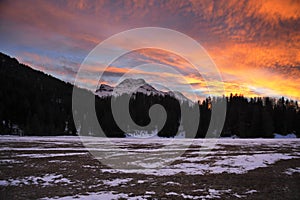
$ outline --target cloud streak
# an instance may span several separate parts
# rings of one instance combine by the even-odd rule
[[[241,0],[200,1],[196,0],[186,1],[180,0],[158,1],[90,1],[86,0],[74,1],[32,1],[0,1],[0,33],[1,51],[17,57],[22,61],[38,69],[67,81],[72,82],[81,63],[91,50],[102,41],[110,36],[119,32],[138,27],[153,26],[169,28],[185,33],[199,42],[207,51],[218,67],[225,82],[226,93],[242,93],[246,96],[264,95],[271,96],[278,96],[282,95],[300,100],[300,94],[298,90],[300,83],[300,2],[296,0],[288,0],[284,1],[276,0],[247,1]],[[195,73],[188,62],[178,56],[158,50],[144,49],[126,56],[115,62],[107,71],[105,81],[113,82],[123,73],[128,72],[130,66],[151,63],[165,64],[179,71],[193,88],[207,94],[203,78]],[[143,71],[137,70],[130,72],[138,76],[160,76],[162,83],[172,77],[177,80],[179,84],[184,84],[179,77],[160,71]],[[98,84],[98,80],[91,80],[87,77],[86,81],[92,84]],[[90,73],[97,71],[97,66],[91,66]],[[121,48],[127,48],[125,43]]]

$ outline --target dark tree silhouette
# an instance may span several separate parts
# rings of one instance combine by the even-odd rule
[[[211,122],[211,112],[214,105],[218,106],[220,102],[226,101],[227,105],[226,117],[224,126],[222,130],[216,130],[223,136],[228,136],[235,135],[244,138],[267,137],[273,137],[273,133],[277,133],[285,135],[291,133],[295,133],[299,138],[300,134],[300,114],[298,102],[283,98],[277,99],[268,97],[262,98],[252,98],[248,99],[241,95],[234,95],[232,94],[228,97],[209,98],[190,105],[186,102],[180,102],[172,96],[147,95],[142,93],[137,93],[131,97],[129,104],[130,116],[135,123],[140,126],[144,126],[150,124],[149,111],[152,105],[159,104],[166,109],[167,119],[165,124],[157,135],[164,137],[174,137],[180,128],[180,123],[187,137],[194,137],[190,134],[196,131],[196,138],[202,138],[206,136],[210,122],[216,124],[221,123],[219,116],[216,121]],[[0,134],[37,135],[75,135],[79,133],[83,135],[99,135],[97,127],[92,127],[90,122],[89,113],[79,116],[80,129],[76,129],[73,119],[72,110],[72,95],[73,85],[60,80],[21,64],[15,59],[1,53],[0,55]],[[106,135],[109,137],[124,137],[125,134],[116,123],[113,116],[111,108],[111,101],[122,101],[122,98],[127,98],[126,94],[116,97],[105,97],[101,98],[95,95],[90,91],[79,89],[82,94],[92,95],[95,99],[95,105],[98,121]],[[181,116],[180,105],[191,113],[200,111],[200,121],[194,121],[190,119],[186,119]],[[124,120],[122,127],[127,127],[127,131],[134,131],[134,127],[130,127]],[[160,112],[155,114],[158,121],[162,117]],[[86,110],[84,106],[80,108],[84,113]],[[128,108],[120,108],[120,112],[124,109]],[[193,127],[199,127],[194,131]],[[155,124],[152,129],[156,129]]]

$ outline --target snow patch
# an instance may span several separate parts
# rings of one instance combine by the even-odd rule
[[[180,183],[169,181],[165,183],[162,184],[165,185],[180,185]]]
[[[0,164],[16,164],[23,163],[25,162],[13,159],[2,159],[4,160],[0,160]]]
[[[59,157],[72,156],[85,155],[89,154],[86,152],[82,152],[78,153],[62,153],[50,154],[44,153],[46,154],[24,154],[16,155],[16,157],[22,157],[37,158],[44,158]]]
[[[276,162],[280,160],[285,160],[295,158],[295,156],[292,156],[279,153],[274,153],[272,154],[263,154],[245,155],[229,156],[223,157],[223,160],[220,160],[215,162],[213,167],[211,167],[212,173],[223,173],[223,172],[239,174],[245,173],[251,170],[253,170],[262,167],[267,167],[267,166]]]
[[[125,184],[133,180],[132,178],[127,178],[125,179],[121,179],[107,180],[103,180],[103,184],[111,186],[118,186],[122,184]]]
[[[64,200],[72,200],[76,199],[85,200],[105,200],[112,199],[110,200],[122,199],[133,200],[148,199],[152,197],[149,195],[137,196],[129,197],[128,194],[115,192],[116,191],[101,191],[103,192],[93,193],[88,193],[85,195],[68,196],[62,197],[44,198],[41,199],[44,200],[53,200],[57,199]]]
[[[173,195],[178,196],[180,195],[174,192],[166,192],[168,193],[164,193],[169,196],[169,195]]]
[[[147,180],[138,180],[138,184],[141,184],[147,182]]]
[[[244,193],[246,194],[252,194],[257,192],[257,190],[249,190]]]
[[[276,134],[275,132],[274,137],[275,138],[279,139],[292,138],[297,138],[297,136],[293,133],[291,133],[286,135]]]
[[[293,175],[295,173],[300,173],[300,167],[296,167],[298,168],[291,168],[287,169],[284,173],[288,175]]]
[[[144,168],[146,169],[101,169],[102,172],[117,173],[132,173],[149,175],[164,176],[169,176],[177,174],[182,172],[188,175],[195,175],[214,174],[227,173],[240,174],[247,173],[248,171],[263,167],[268,167],[268,165],[273,164],[280,160],[285,160],[289,159],[298,158],[297,156],[293,156],[279,153],[272,153],[268,154],[261,154],[247,155],[225,156],[220,156],[216,157],[212,156],[206,158],[208,163],[203,164],[199,163],[187,162],[189,163],[184,162],[187,158],[182,158],[183,162],[175,165],[166,166],[162,168],[154,169]]]
[[[0,185],[3,186],[10,186],[29,185],[41,185],[44,187],[49,186],[60,183],[67,184],[73,183],[72,182],[72,181],[66,178],[63,178],[63,175],[51,174],[46,174],[46,175],[38,177],[32,176],[25,177],[20,179],[16,179],[0,180]]]

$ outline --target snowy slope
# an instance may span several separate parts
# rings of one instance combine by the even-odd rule
[[[160,91],[157,90],[153,87],[147,83],[142,79],[133,79],[129,78],[131,79],[126,79],[122,81],[119,85],[117,85],[114,89],[113,95],[120,95],[124,93],[130,94],[131,93],[142,93],[148,95],[164,95],[164,93]]]
[[[142,93],[148,96],[153,95],[166,96],[164,95],[171,96],[177,99],[180,103],[187,102],[192,106],[193,102],[181,93],[177,91],[172,91],[164,92],[156,89],[145,81],[146,80],[140,79],[134,79],[130,78],[124,80],[119,84],[115,87],[109,86],[110,85],[101,84],[99,88],[96,92],[95,94],[99,96],[100,97],[115,96],[119,96],[123,94],[131,94]]]
[[[113,91],[113,87],[110,86],[105,84],[101,84],[99,88],[96,92],[97,95],[103,97],[109,96],[111,95]]]

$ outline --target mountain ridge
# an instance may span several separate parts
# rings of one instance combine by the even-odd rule
[[[115,96],[119,96],[123,94],[132,94],[141,93],[147,95],[147,96],[152,95],[156,95],[164,97],[165,96],[169,96],[173,97],[179,101],[180,103],[187,102],[188,102],[191,107],[195,103],[178,91],[167,91],[165,92],[157,89],[148,83],[143,79],[139,78],[135,79],[136,78],[127,78],[122,81],[117,85],[114,87],[107,84],[101,84],[99,88],[96,90],[95,94],[99,96],[100,98],[104,97]]]

